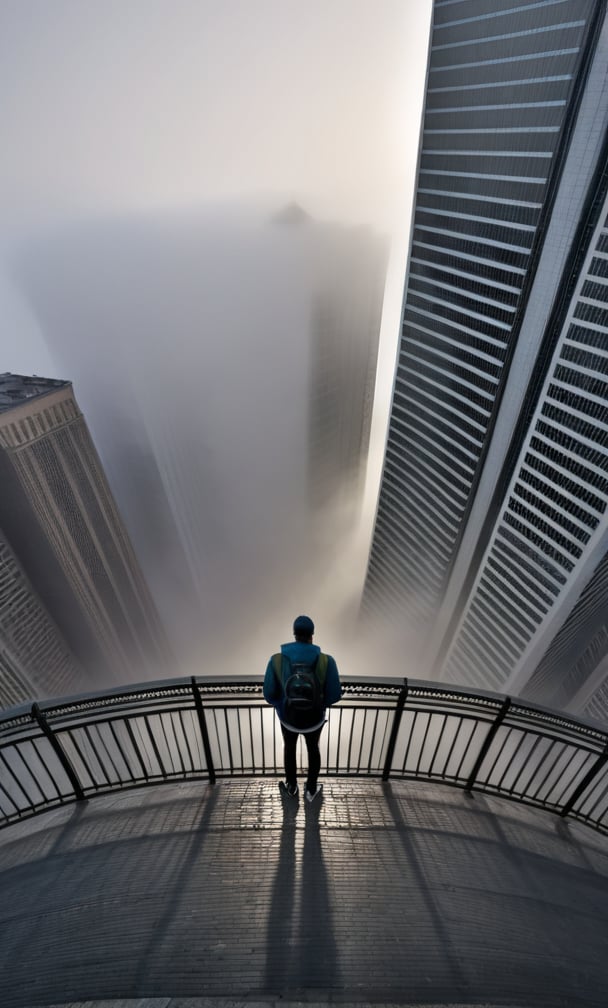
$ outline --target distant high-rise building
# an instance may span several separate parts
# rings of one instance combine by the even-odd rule
[[[606,614],[608,530],[608,112],[606,3],[595,0],[504,4],[496,0],[435,0],[420,153],[401,336],[383,474],[362,609],[363,617],[406,646],[412,674],[530,695],[541,701],[607,717],[605,678],[608,650]]]
[[[85,678],[79,665],[56,626],[30,584],[4,535],[0,531],[0,707],[8,707],[48,695],[64,695],[77,692],[84,688]]]
[[[314,219],[297,204],[291,203],[273,217],[273,225],[290,232],[305,295],[309,328],[308,377],[296,375],[299,387],[305,390],[308,421],[308,497],[313,514],[323,512],[331,504],[338,509],[343,522],[357,517],[360,509],[369,443],[381,320],[388,255],[388,244],[385,238],[365,227],[356,227]]]
[[[384,239],[364,229],[348,228],[336,225],[317,224],[316,270],[312,281],[310,373],[309,384],[309,494],[313,509],[323,509],[330,503],[338,509],[343,523],[357,517],[361,504],[370,433],[388,246]]]
[[[67,381],[3,374],[0,378],[0,525],[18,564],[81,668],[90,687],[171,673],[168,646],[86,424]],[[50,660],[47,678],[42,682],[32,663],[32,681],[49,694],[70,680],[69,670],[55,671]],[[61,647],[55,640],[55,653]]]

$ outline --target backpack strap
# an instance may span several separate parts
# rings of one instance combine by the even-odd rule
[[[275,653],[272,657],[272,662],[276,678],[281,688],[283,688],[282,665],[283,656],[282,653]]]
[[[328,656],[320,651],[318,658],[316,669],[317,674],[321,688],[324,690],[326,679],[328,660]]]

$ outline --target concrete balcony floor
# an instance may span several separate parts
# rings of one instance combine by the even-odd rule
[[[118,794],[57,810],[0,831],[0,1003],[3,1008],[64,1005],[103,1008],[195,1008],[335,1003],[367,1005],[605,1008],[608,1003],[608,838],[543,812],[441,786],[325,778],[323,803],[317,808],[282,801],[275,780],[257,779],[161,786]]]

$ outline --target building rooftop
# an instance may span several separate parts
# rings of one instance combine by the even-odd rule
[[[608,921],[608,839],[583,825],[523,805],[439,785],[329,778],[324,779],[324,802],[317,808],[282,801],[275,780],[259,778],[159,786],[104,796],[52,811],[0,830],[0,1002],[4,1008],[68,1005],[74,1008],[203,1008],[336,1003],[363,1006],[500,1006],[504,1008],[604,1008],[608,1001],[608,960],[604,952]]]
[[[45,378],[37,376],[26,376],[13,374],[9,372],[0,373],[0,412],[6,411],[30,399],[47,394],[59,388],[69,387],[70,382],[63,380]]]

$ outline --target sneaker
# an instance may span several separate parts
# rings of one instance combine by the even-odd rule
[[[290,785],[285,782],[281,781],[279,783],[279,788],[282,794],[293,798],[297,797],[299,793],[299,789],[297,783],[294,785]]]
[[[308,803],[311,803],[318,799],[321,796],[322,792],[323,785],[317,785],[316,789],[313,793],[307,787],[305,791],[305,798]]]

